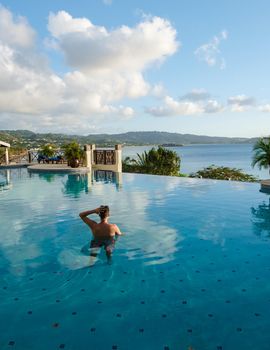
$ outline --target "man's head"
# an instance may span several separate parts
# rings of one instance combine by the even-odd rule
[[[109,217],[109,206],[100,206],[99,217],[100,215],[101,220],[103,220]]]

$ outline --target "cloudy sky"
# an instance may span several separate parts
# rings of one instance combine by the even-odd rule
[[[27,129],[40,132],[58,132],[84,134],[93,133],[116,133],[129,131],[152,130],[222,136],[261,136],[270,134],[270,27],[269,22],[270,4],[268,0],[222,0],[218,2],[211,0],[200,1],[196,0],[143,0],[50,0],[38,2],[34,0],[6,0],[1,2],[0,11],[0,129]]]

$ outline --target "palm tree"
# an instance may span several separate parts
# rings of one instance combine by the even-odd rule
[[[269,169],[269,173],[270,171],[270,137],[266,137],[264,138],[260,138],[256,143],[253,148],[254,153],[252,162],[252,166],[258,165],[260,171],[263,167],[265,169]]]
[[[145,150],[141,155],[137,153],[137,159],[133,160],[133,164],[139,169],[139,172],[160,175],[165,175],[178,176],[180,168],[180,158],[176,152],[167,149],[160,146],[157,149],[153,148],[147,152]]]
[[[145,150],[142,154],[138,154],[137,152],[137,158],[138,159],[134,160],[135,164],[141,167],[147,167],[145,168],[149,167],[150,163],[151,163],[149,157],[149,152],[148,154]]]

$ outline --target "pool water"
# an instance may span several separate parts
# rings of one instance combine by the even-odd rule
[[[270,214],[269,195],[259,192],[259,184],[128,174],[123,174],[122,179],[111,173],[98,172],[93,175],[36,174],[28,173],[25,168],[0,173],[3,179],[8,178],[7,184],[0,187],[0,349],[47,350],[59,349],[126,350],[144,349],[149,350],[217,350],[252,349],[269,350],[270,338]],[[104,249],[96,257],[90,256],[89,245],[91,237],[88,227],[77,217],[80,211],[94,208],[102,204],[108,204],[111,208],[111,221],[117,223],[125,235],[119,238],[111,261],[107,260]]]

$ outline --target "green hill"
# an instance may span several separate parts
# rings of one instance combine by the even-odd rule
[[[254,143],[257,139],[239,138],[216,137],[200,135],[186,134],[152,131],[129,132],[120,134],[91,134],[86,136],[46,133],[36,133],[26,130],[2,130],[0,133],[0,140],[10,143],[14,147],[18,147],[37,148],[47,143],[55,144],[60,146],[70,141],[75,140],[81,144],[89,144],[94,143],[100,146],[112,146],[118,143],[126,145],[148,145],[171,144],[213,144],[220,143],[218,144],[241,143]]]

